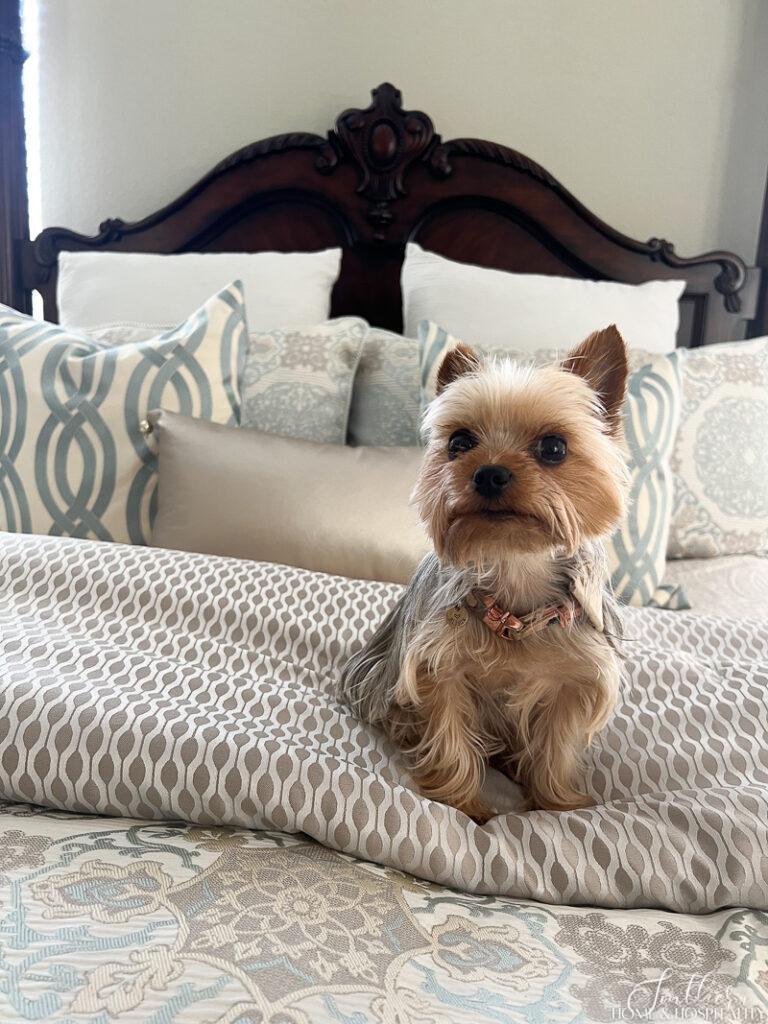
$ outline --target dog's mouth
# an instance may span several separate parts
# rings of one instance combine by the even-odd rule
[[[492,507],[472,507],[454,508],[439,544],[450,559],[459,564],[473,562],[492,562],[505,552],[514,551],[542,551],[552,546],[552,535],[540,517],[532,514],[496,505]]]
[[[539,518],[531,514],[517,511],[506,508],[483,508],[465,511],[456,515],[455,520],[466,519],[472,519],[490,522],[506,522],[541,527],[542,523]]]

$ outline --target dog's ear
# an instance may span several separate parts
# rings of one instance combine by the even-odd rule
[[[615,324],[592,334],[570,352],[562,364],[564,369],[582,377],[599,396],[610,432],[614,434],[619,431],[621,424],[621,412],[626,390],[628,371],[627,347]]]
[[[438,371],[436,383],[436,394],[440,394],[447,385],[461,376],[477,371],[481,364],[480,359],[474,349],[460,341],[445,356]]]

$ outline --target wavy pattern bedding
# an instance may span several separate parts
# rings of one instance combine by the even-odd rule
[[[328,697],[338,662],[387,609],[398,588],[226,559],[50,538],[0,535],[0,796],[80,813],[68,814],[17,805],[0,806],[0,1020],[140,1024],[390,1022],[694,1019],[768,1021],[768,778],[765,687],[768,680],[768,625],[641,610],[628,614],[629,672],[620,711],[591,754],[590,785],[597,807],[571,815],[505,813],[482,830],[455,812],[417,796],[396,753],[345,715]],[[218,822],[248,826],[248,830],[219,829]]]
[[[176,552],[51,538],[5,535],[0,540],[0,797],[74,811],[303,832],[332,848],[475,893],[620,908],[655,906],[697,914],[737,904],[768,909],[768,706],[768,622],[719,620],[641,610],[628,614],[626,676],[617,713],[590,750],[586,781],[596,806],[572,813],[505,813],[481,829],[462,814],[416,794],[397,752],[329,699],[340,661],[396,599],[396,586],[346,580],[284,567]]]

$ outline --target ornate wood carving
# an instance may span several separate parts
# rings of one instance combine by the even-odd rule
[[[421,159],[434,143],[439,141],[430,118],[424,112],[403,110],[401,92],[389,83],[384,83],[372,91],[372,103],[365,109],[348,109],[337,118],[335,133],[330,133],[329,138],[356,163],[360,177],[357,192],[370,202],[366,217],[374,227],[374,238],[382,242],[394,217],[391,207],[393,200],[406,195],[404,176],[410,166]]]
[[[119,218],[109,218],[101,222],[98,235],[90,236],[60,228],[45,229],[33,243],[33,258],[40,268],[50,268],[56,265],[59,252],[66,249],[103,248],[149,229],[180,209],[194,197],[203,193],[218,178],[228,172],[247,165],[264,157],[301,150],[317,151],[318,170],[333,167],[338,160],[338,156],[326,138],[308,133],[288,133],[269,138],[250,144],[231,154],[222,160],[190,189],[167,206],[139,222],[131,223]],[[41,273],[41,280],[48,279]]]
[[[600,232],[631,250],[673,268],[690,268],[710,263],[717,263],[721,269],[713,283],[717,291],[723,296],[725,307],[729,313],[736,314],[741,311],[740,292],[747,280],[747,268],[745,262],[735,254],[718,250],[687,259],[676,254],[674,244],[664,239],[652,238],[645,243],[628,238],[606,225],[573,197],[563,185],[535,161],[508,147],[478,139],[468,138],[453,140],[437,145],[429,152],[429,164],[435,174],[447,178],[453,173],[451,154],[466,155],[519,170],[558,192]]]
[[[19,0],[0,0],[0,301],[27,312],[31,309],[29,292],[22,285],[20,269],[20,246],[28,236],[28,218],[26,176],[26,162],[22,89],[22,66],[26,56],[21,44],[21,28]]]
[[[317,164],[318,170],[326,171],[334,168],[339,158],[328,139],[314,134],[294,132],[271,137],[248,145],[225,158],[216,165],[204,181],[233,168],[268,155],[303,149],[318,151]]]
[[[720,271],[713,281],[714,286],[718,293],[722,295],[726,310],[732,314],[738,314],[742,308],[740,293],[747,280],[747,265],[738,255],[726,251],[716,250],[696,257],[686,258],[678,256],[672,243],[664,239],[652,238],[641,248],[654,260],[660,261],[672,268],[683,269],[711,263],[719,265]]]
[[[734,254],[719,250],[690,258],[678,257],[671,242],[656,237],[644,242],[627,237],[596,217],[541,165],[509,147],[475,138],[442,141],[426,113],[403,109],[400,91],[386,82],[374,90],[368,108],[344,110],[327,136],[293,132],[258,141],[228,156],[181,196],[140,222],[106,219],[94,237],[49,227],[24,250],[24,283],[43,292],[47,315],[55,317],[55,270],[61,250],[106,249],[149,252],[294,250],[342,245],[344,258],[332,306],[333,315],[355,313],[382,327],[401,328],[400,270],[404,243],[414,238],[452,258],[517,272],[565,274],[637,283],[659,277],[686,279],[680,343],[696,345],[739,335],[741,318],[753,317],[759,275]]]
[[[565,191],[560,183],[539,164],[517,151],[502,145],[475,138],[462,138],[438,144],[430,151],[429,164],[436,175],[447,178],[454,172],[450,157],[455,154],[473,156],[489,162],[517,169],[558,190]]]

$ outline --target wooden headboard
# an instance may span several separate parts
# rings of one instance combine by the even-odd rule
[[[502,145],[471,138],[442,141],[426,113],[403,110],[400,92],[388,82],[373,90],[370,107],[344,111],[326,137],[296,132],[252,143],[224,159],[199,182],[168,205],[135,224],[112,218],[101,223],[99,234],[91,237],[52,227],[20,248],[20,277],[25,296],[31,288],[42,292],[46,318],[56,319],[56,270],[58,253],[64,250],[109,250],[162,253],[322,249],[343,246],[342,272],[333,296],[333,315],[358,314],[374,324],[396,330],[402,327],[399,277],[405,242],[412,240],[449,258],[505,270],[637,283],[660,278],[682,278],[688,283],[681,304],[680,345],[693,346],[745,336],[756,313],[760,273],[733,253],[718,251],[690,258],[678,257],[672,244],[658,237],[642,243],[617,232],[590,212],[543,168],[524,155]]]

